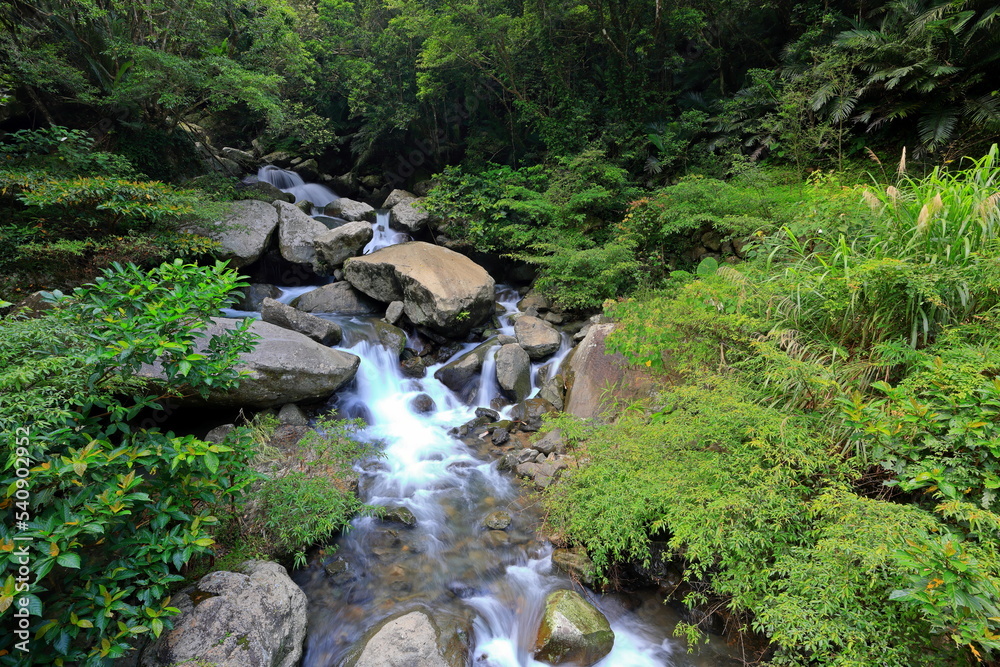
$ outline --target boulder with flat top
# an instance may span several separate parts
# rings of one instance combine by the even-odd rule
[[[410,242],[387,247],[365,256],[348,259],[344,266],[345,279],[353,286],[373,299],[386,303],[402,300],[404,313],[412,323],[454,338],[465,336],[472,328],[491,317],[494,310],[494,280],[484,269],[463,255],[442,247],[422,242]]]

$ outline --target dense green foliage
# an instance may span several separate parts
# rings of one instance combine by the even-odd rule
[[[33,658],[37,663],[93,662],[122,655],[135,635],[148,632],[159,635],[173,610],[166,601],[169,585],[182,579],[177,571],[196,554],[207,552],[213,542],[206,528],[216,520],[209,508],[236,499],[253,477],[246,451],[136,425],[136,417],[169,396],[230,386],[238,380],[235,357],[254,345],[246,326],[215,337],[204,347],[198,329],[232,299],[231,290],[243,284],[223,265],[202,268],[177,262],[145,272],[133,266],[110,269],[93,284],[79,288],[38,319],[5,319],[0,326],[2,418],[5,445],[3,505],[27,523],[28,566],[32,574],[32,631],[38,635]],[[14,524],[2,526],[2,558],[8,573],[0,601],[5,615],[13,613],[15,550],[25,544],[14,541]],[[168,381],[159,391],[136,377],[141,366],[159,360]],[[30,474],[19,483],[18,468],[29,468]],[[4,648],[11,651],[13,636],[6,635]]]
[[[648,559],[651,539],[666,540],[691,583],[690,602],[720,601],[732,623],[762,632],[773,643],[775,664],[861,665],[954,664],[998,655],[1000,628],[1000,564],[996,550],[1000,529],[995,490],[1000,487],[1000,457],[995,430],[1000,398],[996,374],[996,245],[991,240],[998,219],[995,149],[967,170],[873,187],[862,193],[872,211],[849,224],[848,236],[832,228],[820,235],[785,228],[760,236],[748,254],[756,258],[737,267],[712,265],[696,275],[675,273],[669,289],[618,302],[610,310],[621,323],[608,345],[637,363],[668,372],[671,385],[649,403],[608,424],[558,423],[590,462],[556,487],[548,500],[554,526],[588,547],[599,568],[623,558]]]
[[[30,605],[33,664],[100,664],[127,652],[138,634],[159,635],[170,626],[169,592],[183,579],[181,569],[198,556],[211,554],[217,535],[231,548],[282,557],[292,555],[347,527],[349,520],[363,508],[352,491],[335,485],[349,473],[353,461],[375,454],[375,446],[355,440],[358,423],[325,420],[299,444],[299,470],[278,469],[274,476],[260,473],[274,454],[267,445],[269,427],[258,423],[234,429],[221,444],[161,430],[142,418],[173,397],[224,389],[239,381],[236,357],[254,346],[248,323],[205,340],[204,323],[234,301],[233,290],[246,284],[222,264],[200,267],[178,261],[148,271],[119,265],[67,296],[56,295],[55,308],[31,319],[16,317],[0,320],[0,431],[5,435],[1,507],[24,525],[7,522],[0,530],[0,561],[6,573],[0,593],[0,614],[8,621],[23,594],[15,579],[19,562],[31,571]],[[246,515],[248,502],[263,526],[264,546],[233,525],[232,518]],[[156,361],[167,379],[152,384],[140,375],[140,368]],[[16,664],[12,633],[5,636],[0,662]]]
[[[225,209],[201,190],[179,189],[160,182],[142,179],[121,155],[95,150],[94,139],[85,132],[57,126],[41,130],[15,132],[0,147],[0,245],[4,246],[0,267],[9,273],[3,282],[6,289],[42,283],[50,287],[79,283],[115,261],[129,261],[148,266],[176,257],[195,258],[209,253],[218,245],[210,239],[181,231],[184,224],[217,218]]]
[[[803,173],[820,163],[841,167],[845,158],[861,156],[866,145],[910,145],[923,154],[953,159],[982,148],[999,127],[1000,108],[989,73],[996,56],[996,7],[986,2],[780,2],[762,5],[740,1],[663,3],[635,0],[615,4],[602,1],[522,3],[516,0],[428,3],[417,0],[279,0],[134,4],[120,0],[27,1],[7,3],[0,12],[0,43],[8,56],[0,64],[2,99],[38,113],[49,124],[76,120],[135,157],[150,140],[172,146],[174,130],[195,119],[231,141],[257,135],[269,148],[291,148],[368,170],[401,176],[428,175],[453,161],[532,163],[598,149],[632,174],[657,182],[690,168],[707,169],[733,151],[794,162]]]

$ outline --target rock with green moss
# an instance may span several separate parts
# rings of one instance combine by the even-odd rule
[[[536,642],[534,658],[554,665],[567,664],[589,667],[604,658],[612,649],[614,642],[614,634],[603,614],[574,591],[558,590],[546,597],[546,605]]]

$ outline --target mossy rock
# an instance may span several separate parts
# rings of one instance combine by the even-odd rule
[[[536,642],[534,658],[555,665],[568,663],[585,667],[595,664],[611,652],[614,644],[614,634],[603,614],[574,591],[562,589],[549,594]]]

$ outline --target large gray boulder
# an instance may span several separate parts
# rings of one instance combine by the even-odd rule
[[[494,310],[494,280],[484,269],[459,253],[423,242],[411,242],[387,247],[365,256],[350,259],[344,264],[345,279],[358,289],[376,300],[384,302],[403,301],[405,313],[411,322],[456,338],[463,336],[473,327],[490,317]]]
[[[413,234],[419,231],[426,226],[430,216],[428,212],[416,205],[421,200],[417,199],[412,199],[399,202],[391,208],[389,218],[389,223],[391,227],[397,230]]]
[[[379,313],[382,306],[354,288],[346,280],[325,285],[302,295],[291,303],[294,307],[305,312],[313,313],[317,312],[362,315]]]
[[[429,617],[421,611],[414,611],[402,616],[386,621],[368,641],[353,667],[454,667],[456,662],[446,660],[438,643],[437,633]]]
[[[279,247],[282,257],[290,262],[309,265],[312,269],[318,273],[322,271],[321,262],[317,254],[315,243],[316,238],[329,231],[325,225],[306,214],[294,205],[286,202],[273,202],[279,214]]]
[[[284,567],[275,563],[249,560],[241,565],[238,572],[217,571],[208,574],[195,585],[174,596],[170,603],[182,612],[174,619],[174,629],[163,635],[143,653],[140,663],[143,667],[166,667],[170,665],[213,665],[217,667],[294,667],[300,661],[307,624],[307,600],[305,594],[289,577]]]
[[[558,590],[548,595],[535,646],[535,659],[554,664],[572,664],[581,667],[589,667],[602,659],[612,650],[614,643],[614,634],[605,616],[575,592],[568,590]]]
[[[223,147],[220,152],[221,156],[235,162],[245,171],[254,171],[257,166],[258,161],[251,153],[230,147]]]
[[[364,221],[358,221],[345,224],[333,229],[325,231],[314,238],[314,246],[325,271],[329,273],[343,264],[346,259],[358,255],[371,240],[373,236],[372,224]]]
[[[499,386],[517,403],[527,398],[531,388],[530,376],[531,364],[528,353],[517,344],[511,343],[500,347],[496,354],[496,373]]]
[[[532,360],[541,360],[555,353],[559,349],[561,342],[560,334],[548,323],[536,317],[526,315],[518,318],[514,325],[515,333],[518,343],[527,353]]]
[[[376,210],[369,204],[342,197],[335,200],[326,205],[323,212],[327,215],[341,218],[350,222],[363,220],[373,222],[376,220]]]
[[[572,352],[562,368],[566,388],[564,411],[582,418],[591,419],[600,417],[610,410],[616,402],[626,405],[631,401],[648,397],[654,389],[654,382],[649,374],[628,364],[622,354],[607,354],[605,340],[614,328],[614,324],[593,324],[587,334]]]
[[[197,227],[192,230],[219,242],[222,247],[218,254],[220,259],[229,260],[231,266],[238,268],[246,266],[256,261],[267,248],[279,221],[278,213],[272,204],[254,200],[244,200],[233,203],[227,216],[209,228]]]
[[[340,342],[342,338],[342,331],[340,326],[334,322],[309,314],[270,298],[265,298],[261,305],[261,316],[264,321],[305,335],[317,342],[327,346],[334,345]]]
[[[302,334],[262,321],[253,321],[250,331],[259,337],[253,351],[242,355],[236,368],[247,373],[236,388],[225,390],[213,390],[205,400],[198,395],[176,400],[179,404],[267,408],[297,402],[327,398],[355,376],[360,360],[357,356],[321,345]],[[205,331],[206,337],[202,339],[204,346],[214,336],[240,325],[242,320],[226,318],[214,318]],[[143,366],[140,374],[155,382],[163,379],[163,370],[158,366]]]
[[[417,199],[417,196],[412,193],[402,189],[394,189],[389,194],[384,201],[381,208],[384,209],[391,209],[398,204],[404,202],[409,202]]]

